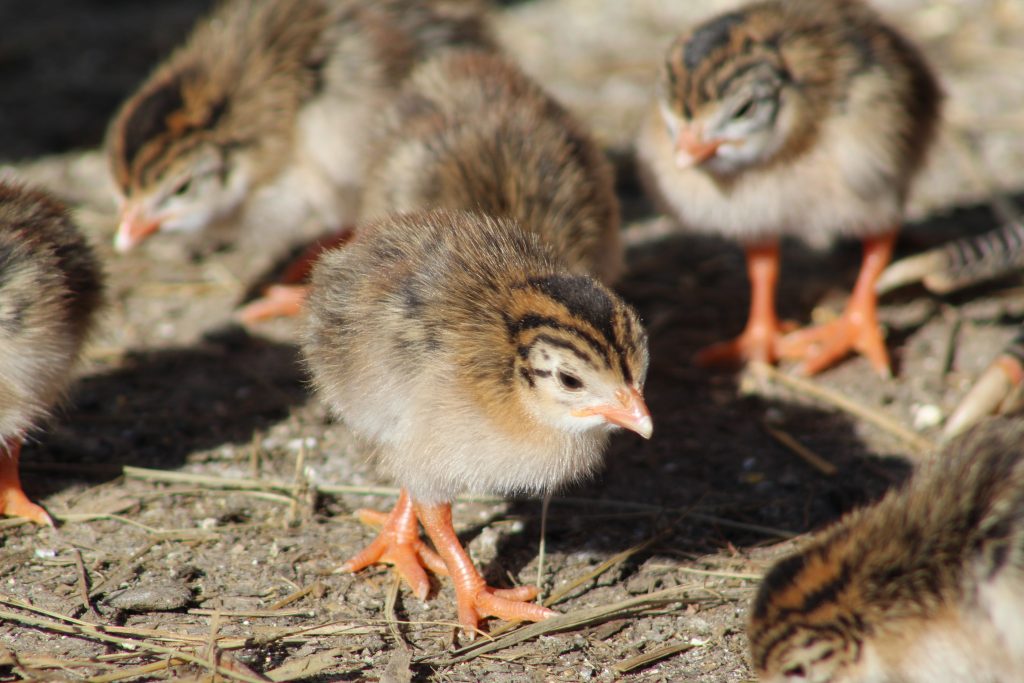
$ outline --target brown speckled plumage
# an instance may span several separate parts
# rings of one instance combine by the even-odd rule
[[[146,227],[155,221],[166,230],[197,231],[216,224],[298,233],[306,220],[332,228],[354,219],[364,171],[364,141],[368,128],[410,69],[433,53],[450,45],[491,45],[477,5],[439,0],[338,0],[230,0],[197,26],[190,39],[164,62],[123,106],[111,124],[107,145],[110,164],[125,207],[125,219],[139,226],[130,238],[125,227],[118,247],[128,249],[148,234]]]
[[[0,492],[0,510],[4,509],[5,493],[9,496],[8,488],[20,489],[16,477],[17,454],[22,439],[63,395],[102,298],[102,273],[97,259],[68,216],[64,207],[46,194],[3,181],[0,185],[0,440],[4,449],[2,475],[5,490]],[[29,514],[14,512],[42,521],[50,521],[40,509]],[[9,457],[13,457],[15,470],[9,471]],[[7,478],[14,475],[14,484]]]
[[[813,375],[854,350],[867,356],[880,375],[889,375],[889,359],[877,323],[874,283],[890,256],[910,185],[936,135],[942,94],[934,76],[916,47],[860,0],[766,0],[715,17],[686,32],[672,43],[661,71],[657,95],[638,139],[638,158],[648,191],[688,229],[740,240],[746,249],[753,293],[747,327],[737,339],[706,348],[697,358],[701,364],[786,358],[802,359],[801,369]],[[789,235],[820,246],[842,236],[863,239],[866,258],[846,311],[837,323],[786,338],[775,315],[774,294],[779,267],[778,240]]]
[[[1019,418],[986,423],[951,444],[923,466],[904,489],[891,492],[874,506],[853,512],[768,572],[753,606],[749,634],[754,665],[765,681],[793,683],[856,683],[962,681],[1010,683],[1024,677],[1024,424]]]
[[[353,572],[377,562],[392,562],[417,596],[425,598],[431,585],[423,568],[450,575],[455,585],[460,624],[472,635],[482,617],[537,621],[555,613],[530,601],[537,591],[529,587],[501,590],[487,586],[458,539],[451,522],[450,500],[463,490],[537,494],[591,474],[600,464],[610,431],[618,425],[649,437],[653,426],[642,393],[648,360],[646,336],[634,311],[594,276],[610,279],[617,273],[620,255],[617,208],[607,162],[579,126],[552,99],[501,56],[469,51],[445,54],[415,70],[375,143],[375,166],[368,185],[366,211],[377,218],[359,227],[351,245],[325,253],[314,270],[303,351],[319,394],[376,455],[381,471],[402,486],[402,495],[389,515],[362,510],[362,519],[381,522],[379,537],[342,567]],[[432,540],[436,554],[419,539],[420,522]]]
[[[352,245],[325,254],[315,271],[304,350],[319,392],[355,432],[379,447],[382,470],[420,500],[445,501],[465,490],[535,494],[591,473],[599,465],[607,430],[564,431],[543,423],[534,406],[537,381],[556,382],[549,371],[528,362],[537,340],[566,351],[593,375],[613,387],[634,385],[642,389],[647,363],[646,338],[637,316],[618,296],[588,276],[571,274],[559,254],[513,221],[464,212],[439,211],[388,217],[363,227]]]
[[[615,280],[621,270],[622,252],[619,237],[619,211],[610,163],[576,119],[506,58],[479,51],[455,51],[419,67],[406,83],[373,148],[373,160],[364,200],[363,215],[372,218],[389,212],[436,208],[475,210],[491,216],[508,216],[542,237],[577,272],[593,274],[607,283]]]

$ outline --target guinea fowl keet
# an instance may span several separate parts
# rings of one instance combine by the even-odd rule
[[[18,464],[23,440],[61,397],[70,383],[70,373],[79,356],[102,299],[102,273],[97,259],[61,204],[44,193],[7,182],[0,182],[0,512],[52,526],[51,516],[25,496],[20,483]]]
[[[107,151],[121,206],[121,218],[114,246],[126,252],[157,231],[199,232],[218,226],[240,230],[261,244],[287,236],[301,238],[343,228],[355,219],[365,170],[365,134],[411,68],[436,51],[452,45],[491,45],[477,4],[437,0],[229,0],[198,24],[186,43],[166,59],[122,106],[108,132]]]
[[[699,354],[698,362],[706,365],[751,360],[801,359],[803,371],[816,374],[853,350],[865,354],[879,373],[889,374],[889,360],[876,315],[875,281],[889,260],[909,187],[935,135],[941,98],[939,88],[921,53],[904,37],[859,0],[767,0],[717,16],[676,38],[668,52],[658,85],[658,94],[638,140],[638,154],[646,183],[665,208],[689,229],[740,240],[746,250],[752,297],[747,326],[737,339],[708,347]],[[779,239],[786,235],[817,243],[840,237],[859,237],[864,243],[864,262],[844,314],[832,324],[786,335],[775,311],[775,287],[779,272]]]
[[[364,207],[376,219],[359,227],[351,245],[325,253],[314,272],[303,351],[319,394],[374,454],[379,470],[402,486],[402,495],[390,515],[363,511],[363,520],[384,524],[378,539],[343,566],[352,572],[377,562],[393,563],[418,596],[425,598],[430,587],[423,567],[453,577],[461,625],[472,635],[481,617],[540,620],[554,612],[529,602],[537,591],[528,587],[503,590],[489,588],[456,538],[449,502],[466,489],[501,494],[541,493],[589,475],[600,465],[610,431],[621,426],[649,438],[653,424],[641,394],[647,367],[647,340],[635,312],[596,278],[613,279],[621,262],[617,207],[609,165],[573,118],[502,56],[469,50],[441,56],[419,68],[410,78],[380,130]],[[437,553],[420,541],[417,520],[424,526]]]

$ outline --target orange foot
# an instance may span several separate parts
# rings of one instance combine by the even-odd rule
[[[407,491],[403,489],[393,510],[388,514],[370,510],[359,510],[357,514],[364,523],[381,527],[381,531],[375,540],[361,552],[342,565],[341,571],[356,572],[375,563],[391,563],[419,599],[426,600],[431,585],[424,569],[425,567],[438,574],[448,574],[444,561],[420,539],[415,510]]]
[[[802,360],[799,370],[805,375],[813,375],[831,366],[852,352],[858,352],[867,357],[877,372],[883,377],[891,376],[889,358],[882,333],[874,309],[853,311],[849,309],[839,319],[821,326],[800,330],[785,336],[778,344],[779,355],[783,358]]]
[[[510,589],[496,589],[488,586],[457,538],[452,524],[450,504],[429,505],[417,503],[416,508],[420,520],[444,561],[453,580],[457,599],[459,621],[471,639],[476,634],[481,618],[495,617],[510,621],[539,621],[555,616],[557,612],[531,602],[536,596],[538,591],[535,587],[527,586]]]
[[[713,344],[703,348],[695,356],[696,364],[703,367],[716,366],[736,366],[753,361],[757,361],[772,364],[779,359],[778,346],[785,333],[795,326],[789,323],[781,324],[773,320],[769,322],[749,324],[740,336],[730,340]]]
[[[309,287],[305,285],[289,285],[280,284],[268,286],[261,297],[256,299],[238,310],[235,315],[237,320],[245,325],[249,325],[276,317],[293,317],[299,314],[308,295]]]
[[[37,523],[49,526],[54,526],[52,519],[42,507],[30,501],[24,493],[21,486],[18,471],[18,465],[20,457],[21,441],[17,439],[0,447],[0,514],[24,518]]]

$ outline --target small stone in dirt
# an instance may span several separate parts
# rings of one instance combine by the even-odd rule
[[[191,590],[183,584],[170,582],[161,582],[142,585],[128,588],[113,594],[106,600],[107,604],[118,609],[137,612],[156,611],[169,611],[181,609],[190,604],[193,598]]]

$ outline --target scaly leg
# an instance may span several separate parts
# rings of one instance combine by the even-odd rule
[[[415,510],[408,492],[403,488],[392,513],[386,514],[371,510],[358,510],[357,514],[364,523],[381,527],[381,531],[375,540],[361,552],[342,565],[341,571],[356,572],[374,563],[388,563],[393,565],[419,599],[426,600],[431,585],[423,567],[439,574],[447,574],[447,569],[443,560],[420,539]]]
[[[424,528],[447,567],[456,591],[459,621],[471,639],[482,617],[492,616],[511,621],[541,621],[557,614],[548,608],[529,602],[535,598],[538,592],[535,587],[527,586],[510,589],[497,589],[489,587],[476,569],[471,559],[457,538],[452,522],[450,503],[430,505],[415,503],[416,511]]]
[[[876,284],[880,275],[890,261],[897,234],[895,230],[882,236],[864,239],[864,253],[861,269],[846,308],[839,319],[821,326],[798,331],[788,335],[781,340],[778,347],[780,357],[802,359],[801,371],[808,375],[816,374],[837,362],[853,350],[865,355],[879,374],[885,378],[891,375],[889,359],[877,317],[877,303]]]
[[[724,365],[737,365],[748,361],[775,362],[778,357],[776,347],[784,330],[777,317],[775,306],[775,293],[779,270],[779,249],[777,241],[766,244],[748,247],[746,251],[747,269],[751,287],[751,302],[747,324],[740,336],[732,340],[714,344],[703,349],[696,356],[696,363],[701,366]]]
[[[345,228],[337,232],[319,239],[304,250],[302,254],[287,267],[278,283],[267,287],[262,296],[239,309],[235,314],[237,320],[245,325],[249,325],[276,317],[294,317],[300,313],[308,293],[308,287],[304,284],[308,279],[317,260],[323,252],[346,243],[353,237],[352,229]]]
[[[21,446],[21,438],[17,437],[0,446],[0,513],[12,516],[21,517],[45,525],[54,526],[52,519],[42,507],[30,501],[24,493],[21,486],[18,468]]]

